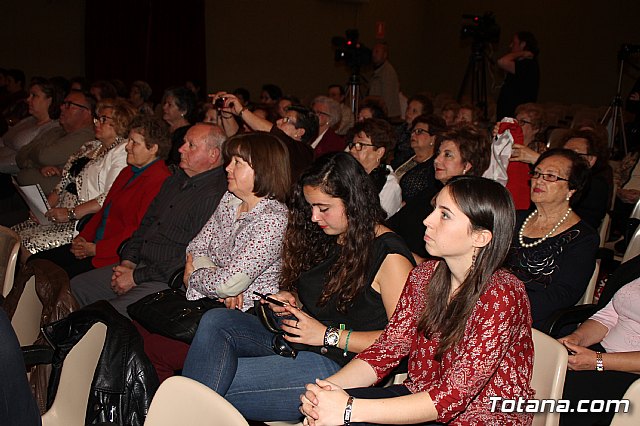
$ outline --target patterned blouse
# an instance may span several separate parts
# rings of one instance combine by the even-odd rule
[[[404,356],[409,355],[408,378],[403,384],[413,393],[429,392],[438,414],[437,421],[455,425],[531,425],[533,414],[491,412],[491,396],[498,396],[506,399],[533,398],[535,392],[530,386],[533,364],[533,344],[531,334],[531,320],[528,301],[523,284],[511,274],[503,270],[495,272],[468,319],[462,339],[443,354],[441,363],[433,359],[440,339],[438,332],[429,339],[417,329],[417,322],[426,305],[426,290],[438,261],[428,261],[417,267],[411,272],[395,311],[386,329],[375,343],[356,357],[368,363],[375,371],[380,381],[400,362]]]
[[[231,193],[227,192],[212,216],[199,233],[188,245],[187,252],[193,254],[195,271],[189,278],[187,295],[187,299],[192,300],[208,297],[212,298],[232,296],[245,292],[242,310],[246,310],[253,306],[253,291],[264,293],[277,293],[281,267],[281,253],[284,234],[287,223],[287,207],[279,201],[264,198],[250,211],[237,215],[241,200]],[[202,268],[197,265],[198,258],[204,259]]]
[[[95,199],[101,207],[111,186],[122,169],[127,166],[126,160],[127,156],[125,149],[125,139],[120,138],[106,150],[96,155],[102,144],[99,140],[87,142],[75,153],[70,157],[63,168],[60,181],[54,190],[60,197],[57,206],[70,208],[93,199]]]

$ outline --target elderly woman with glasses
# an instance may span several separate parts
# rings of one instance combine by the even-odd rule
[[[413,120],[411,134],[411,147],[416,154],[395,170],[395,174],[400,181],[400,186],[402,190],[402,199],[405,202],[414,197],[421,191],[436,185],[434,163],[434,151],[436,136],[446,130],[446,122],[441,118],[434,115],[420,115]]]
[[[356,123],[347,136],[349,152],[363,167],[373,182],[376,189],[379,194],[380,203],[389,218],[400,209],[402,200],[401,190],[396,176],[391,167],[385,163],[393,149],[394,143],[392,128],[388,122],[378,119],[367,119],[362,122]]]
[[[74,154],[69,159],[61,171],[53,167],[43,168],[43,173],[60,174],[60,181],[47,198],[51,209],[44,214],[49,220],[50,224],[38,224],[32,219],[17,225],[13,228],[20,234],[25,251],[23,258],[40,251],[54,248],[70,243],[77,220],[100,210],[110,188],[119,173],[127,164],[125,146],[130,124],[135,115],[135,110],[124,100],[106,99],[98,103],[94,120],[96,140],[86,143]]]
[[[600,241],[594,229],[584,222],[573,209],[572,205],[579,199],[589,176],[589,167],[586,161],[573,151],[566,149],[552,149],[541,155],[536,162],[531,177],[531,200],[536,210],[518,212],[516,228],[506,265],[525,285],[530,301],[534,328],[543,328],[552,313],[560,309],[572,306],[582,297],[595,267],[595,255]]]

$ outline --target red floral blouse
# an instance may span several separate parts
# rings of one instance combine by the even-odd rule
[[[374,344],[356,357],[373,366],[379,380],[383,379],[405,356],[409,354],[408,378],[404,384],[413,393],[428,391],[438,413],[437,421],[457,425],[531,425],[533,414],[491,412],[490,396],[498,396],[506,399],[533,398],[535,391],[530,387],[534,352],[531,334],[531,321],[530,308],[524,285],[508,271],[500,270],[495,272],[467,322],[462,339],[443,354],[441,362],[435,361],[434,356],[440,337],[437,332],[430,340],[417,330],[417,321],[426,304],[426,290],[438,261],[430,261],[418,266],[411,272],[395,311],[383,333]]]

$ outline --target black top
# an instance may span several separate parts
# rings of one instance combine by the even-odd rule
[[[337,310],[337,295],[333,296],[325,306],[317,306],[316,302],[320,299],[329,270],[338,259],[340,249],[338,245],[324,261],[300,275],[297,285],[298,296],[304,307],[303,310],[319,321],[326,325],[338,326],[345,323],[345,330],[364,331],[382,330],[388,323],[387,314],[380,294],[370,286],[387,255],[392,254],[399,254],[405,257],[415,266],[414,258],[400,237],[390,231],[379,236],[374,240],[370,267],[366,277],[367,286],[357,295],[345,315]],[[325,355],[340,365],[344,365],[354,357],[355,353],[349,352],[345,358],[342,349],[335,347],[330,347]],[[308,347],[306,349],[320,354],[321,347]]]
[[[426,229],[423,223],[424,219],[434,210],[431,204],[432,199],[443,187],[442,183],[434,179],[433,184],[421,191],[408,201],[398,212],[388,219],[386,225],[403,238],[410,250],[421,257],[428,259],[429,255],[425,247],[424,236]]]
[[[515,110],[518,105],[530,102],[536,102],[538,94],[539,80],[539,68],[537,59],[525,59],[515,60],[515,74],[508,73],[500,92],[497,102],[497,122],[506,117],[515,117]]]
[[[149,207],[139,227],[132,235],[121,256],[121,260],[128,260],[136,264],[133,276],[136,283],[155,281],[168,282],[172,273],[184,266],[186,246],[197,234],[214,212],[227,188],[226,176],[222,167],[217,168],[189,177],[180,169],[173,175],[166,179],[158,194]]]
[[[286,144],[289,154],[291,173],[291,180],[292,184],[295,184],[300,176],[313,161],[314,157],[313,149],[308,145],[302,142],[296,140],[290,137],[275,125],[271,128],[270,133],[276,136]]]
[[[588,186],[580,199],[573,208],[577,215],[592,227],[598,229],[605,215],[609,209],[612,195],[611,191],[611,187],[607,182],[604,174],[599,174],[592,177]]]
[[[179,151],[180,147],[184,144],[184,138],[187,132],[192,126],[192,124],[188,124],[188,125],[178,128],[172,133],[171,138],[171,147],[170,152],[166,161],[166,165],[178,165],[181,160],[181,155]]]
[[[402,191],[402,198],[404,202],[408,202],[411,199],[416,196],[422,191],[430,187],[435,187],[437,184],[435,177],[434,158],[433,156],[423,162],[418,164],[414,167],[406,172],[401,178],[399,183]]]
[[[567,230],[546,240],[537,246],[526,248],[520,246],[518,234],[525,219],[530,213],[529,211],[518,211],[517,222],[511,247],[505,265],[517,278],[524,282],[530,302],[534,328],[541,328],[554,311],[575,305],[584,293],[595,268],[595,257],[599,244],[599,238],[595,230],[582,220]],[[531,243],[537,240],[525,237],[523,242]]]
[[[410,143],[411,135],[411,126],[405,122],[396,128],[395,133],[396,146],[394,147],[393,158],[390,164],[394,171],[412,157],[415,153]]]

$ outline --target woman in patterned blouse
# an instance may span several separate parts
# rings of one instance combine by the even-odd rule
[[[515,222],[513,202],[506,189],[496,182],[479,177],[459,176],[451,179],[434,200],[435,210],[424,220],[427,228],[424,238],[429,253],[442,259],[425,262],[412,271],[389,324],[377,341],[336,374],[307,386],[307,392],[301,396],[305,424],[320,425],[365,422],[376,424],[412,424],[435,421],[455,425],[530,425],[532,414],[504,413],[491,410],[491,396],[505,399],[532,398],[534,393],[530,386],[533,363],[533,348],[528,300],[522,283],[500,267],[507,253]],[[408,378],[403,384],[384,388],[366,388],[383,379],[405,356],[409,357]]]
[[[57,187],[46,197],[51,208],[45,214],[51,222],[47,224],[40,224],[32,220],[28,220],[12,228],[20,235],[24,249],[23,260],[35,253],[59,247],[71,242],[78,219],[97,212],[101,209],[111,186],[123,168],[127,167],[127,154],[125,148],[130,125],[136,115],[135,111],[126,101],[114,99],[106,99],[98,103],[94,120],[96,140],[85,143],[80,149],[69,158],[62,170],[50,165],[42,168],[41,173],[46,176],[61,175]]]
[[[187,247],[185,268],[183,280],[187,289],[186,296],[188,300],[207,298],[223,300],[230,311],[246,311],[253,306],[254,292],[269,293],[277,291],[280,277],[282,244],[287,222],[287,208],[285,202],[291,186],[288,149],[278,137],[262,132],[256,132],[232,137],[224,144],[228,189],[211,217]],[[161,382],[182,368],[189,346],[185,343],[149,332],[138,324],[138,328],[144,338],[145,350],[156,369]],[[212,311],[227,311],[227,309],[213,309]]]

